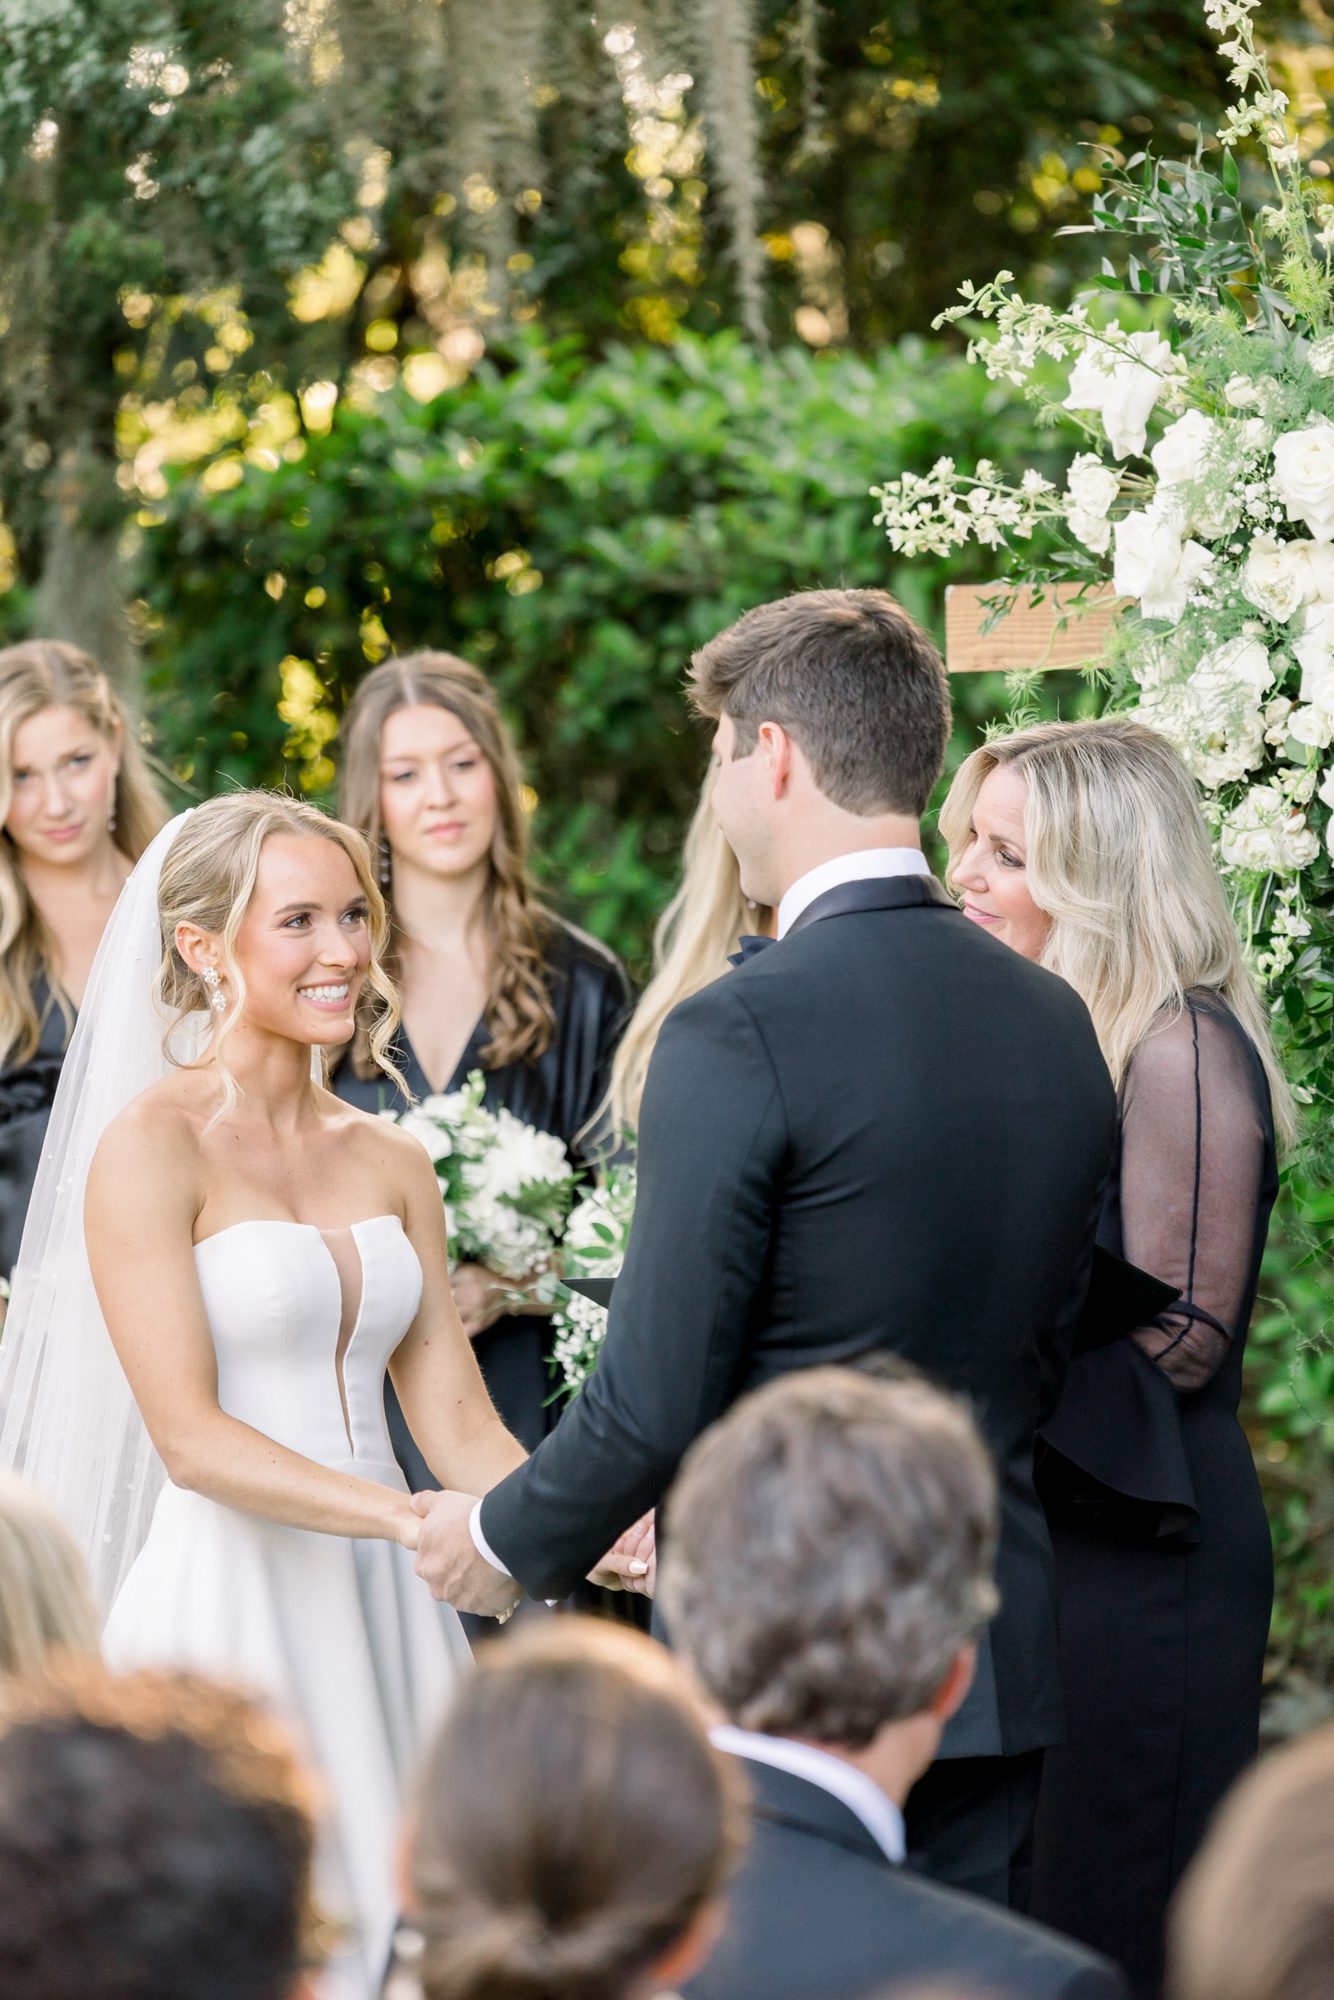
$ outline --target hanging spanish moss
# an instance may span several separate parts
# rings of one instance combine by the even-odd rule
[[[764,303],[763,256],[758,236],[759,185],[756,98],[753,59],[754,31],[753,0],[695,0],[698,78],[709,141],[711,170],[721,208],[727,219],[740,318],[748,336],[758,344],[766,343]]]

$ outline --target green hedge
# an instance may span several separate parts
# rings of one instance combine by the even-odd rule
[[[895,564],[874,520],[869,485],[905,467],[926,467],[943,451],[1010,457],[1035,449],[1029,414],[979,371],[913,340],[871,361],[792,350],[764,358],[726,335],[665,350],[624,348],[590,364],[572,342],[547,351],[534,344],[424,407],[399,393],[366,410],[342,405],[329,432],[299,440],[275,466],[248,465],[231,490],[210,493],[198,467],[178,476],[143,549],[153,719],[171,762],[203,792],[226,780],[294,783],[319,796],[331,778],[324,743],[368,659],[428,644],[460,651],[490,672],[515,725],[539,801],[534,832],[540,867],[563,904],[642,968],[651,921],[675,878],[682,824],[694,800],[706,752],[680,692],[690,651],[757,601],[821,583],[886,584],[933,624],[942,600],[943,564]],[[970,681],[963,705],[979,714],[995,708],[998,688]],[[284,659],[289,699],[280,716]]]

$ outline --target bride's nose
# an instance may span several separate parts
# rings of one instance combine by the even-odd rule
[[[355,943],[344,929],[337,927],[328,932],[323,940],[319,956],[321,963],[332,968],[342,970],[354,968],[359,960]]]

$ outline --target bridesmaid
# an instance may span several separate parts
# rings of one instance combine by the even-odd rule
[[[680,886],[660,918],[654,933],[654,975],[639,1001],[614,1057],[610,1104],[613,1132],[631,1137],[635,1134],[649,1063],[663,1022],[674,1007],[725,973],[745,934],[772,935],[773,911],[752,903],[742,894],[737,863],[718,826],[712,806],[716,765],[711,759],[684,846],[684,871]]]
[[[600,1110],[608,1090],[612,1055],[633,997],[624,969],[610,951],[545,908],[536,898],[527,867],[527,822],[517,755],[489,684],[477,669],[449,653],[424,652],[382,663],[362,680],[344,721],[340,813],[365,833],[379,862],[394,929],[388,968],[399,983],[403,1013],[396,1058],[414,1094],[422,1097],[458,1088],[474,1068],[486,1075],[486,1102],[564,1140],[577,1167],[593,1168]],[[548,1318],[536,1304],[515,1310],[512,1284],[477,1265],[463,1264],[452,1275],[456,1302],[494,1401],[510,1430],[531,1451],[555,1421]],[[343,1100],[369,1110],[401,1108],[404,1099],[372,1059],[361,1032],[332,1084]],[[435,1484],[396,1411],[390,1413],[401,1463],[414,1489]]]
[[[1120,1097],[1120,1132],[1098,1238],[1103,1247],[1181,1291],[1178,1301],[1142,1327],[1077,1353],[1039,1447],[1040,1484],[1057,1554],[1066,1740],[1046,1757],[1038,1819],[1032,1914],[1122,1963],[1142,1997],[1160,1988],[1166,1904],[1219,1799],[1256,1753],[1263,1663],[1272,1597],[1271,1545],[1255,1467],[1238,1415],[1244,1347],[1277,1180],[1275,1139],[1293,1136],[1292,1105],[1218,877],[1196,790],[1177,754],[1161,737],[1130,718],[1038,726],[986,744],[962,764],[940,816],[965,914],[1005,944],[1065,976],[1087,1002]]]
[[[106,921],[132,866],[167,818],[166,811],[108,679],[87,655],[62,641],[30,641],[0,651],[0,1068],[0,1276],[12,1271],[69,1035]]]

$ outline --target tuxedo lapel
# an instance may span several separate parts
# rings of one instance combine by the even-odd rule
[[[959,915],[958,906],[934,876],[913,874],[874,878],[837,885],[814,899],[795,919],[784,935],[788,937],[825,918],[855,913],[906,908],[935,907]]]

